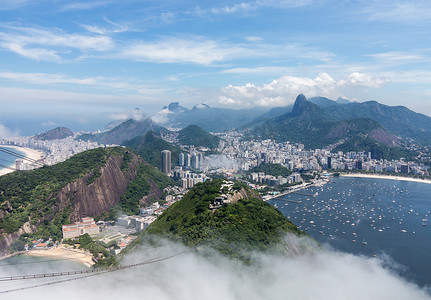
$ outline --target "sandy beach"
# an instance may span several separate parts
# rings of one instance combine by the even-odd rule
[[[89,267],[94,265],[93,256],[88,252],[80,250],[67,248],[60,245],[61,246],[56,246],[51,248],[38,250],[31,250],[25,254],[27,255],[38,256],[56,258],[61,258],[74,260],[82,263]]]
[[[29,148],[16,146],[6,145],[1,145],[1,147],[7,148],[11,150],[16,150],[24,153],[26,157],[34,160],[38,160],[42,158],[43,158],[43,152]],[[13,172],[15,171],[10,169],[5,168],[5,169],[0,170],[0,176]],[[15,169],[15,164],[13,164],[9,167]],[[17,158],[13,158],[14,161]]]
[[[384,179],[395,180],[404,181],[408,181],[422,183],[431,184],[431,180],[427,179],[421,179],[408,177],[378,174],[366,174],[356,173],[353,173],[349,174],[342,174],[339,176],[348,177],[365,178]]]

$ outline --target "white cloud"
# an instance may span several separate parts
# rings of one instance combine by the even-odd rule
[[[101,275],[25,291],[3,294],[2,300],[28,299],[37,294],[43,295],[44,299],[58,299],[58,294],[64,300],[84,298],[105,299],[136,299],[144,296],[149,299],[172,300],[186,299],[227,300],[253,299],[257,300],[278,299],[299,299],[308,300],[323,299],[342,300],[373,299],[390,299],[399,300],[412,299],[419,300],[430,299],[426,293],[417,286],[404,280],[383,266],[384,262],[378,258],[369,258],[328,250],[322,250],[300,256],[287,257],[256,254],[257,264],[247,265],[220,256],[215,253],[206,257],[198,255],[187,248],[184,253],[168,260]],[[157,257],[162,258],[177,254],[184,249],[180,246],[167,243],[163,247],[145,246],[126,257],[125,264],[139,263]],[[4,267],[0,271],[0,276],[21,273],[18,266],[9,266],[6,272]],[[38,273],[55,272],[52,266],[38,267]],[[18,285],[4,287],[4,290],[22,286]],[[35,284],[49,281],[40,279]],[[47,280],[60,280],[55,278]]]
[[[262,67],[240,67],[232,68],[221,71],[221,73],[232,74],[266,74],[270,75],[279,74],[293,73],[295,70],[294,68],[277,66],[264,66]]]
[[[4,125],[0,123],[0,138],[16,136],[19,136],[19,131],[17,131],[11,130]]]
[[[58,124],[54,121],[45,121],[47,122],[43,122],[42,125],[43,126],[48,127],[53,126]]]
[[[189,36],[187,37],[164,37],[157,40],[145,42],[144,41],[138,42],[126,47],[115,56],[119,58],[127,59],[145,62],[164,63],[192,63],[202,65],[207,65],[234,60],[240,60],[254,58],[281,57],[284,59],[294,58],[296,59],[301,58],[315,60],[327,61],[334,57],[333,53],[321,51],[299,44],[285,44],[281,45],[258,43],[233,43],[208,39],[200,36]]]
[[[61,74],[35,73],[0,72],[0,78],[24,83],[28,85],[32,84],[35,85],[43,85],[50,86],[61,85],[70,89],[83,88],[80,86],[85,86],[103,89],[106,93],[106,88],[110,88],[116,90],[124,90],[146,95],[155,95],[167,90],[146,86],[138,80],[131,78],[118,78],[96,77],[92,77],[76,78]]]
[[[159,124],[166,124],[169,120],[169,114],[173,113],[168,110],[170,109],[162,109],[162,110],[158,112],[151,116],[151,120],[156,123]]]
[[[405,23],[412,24],[416,23],[427,22],[431,19],[429,17],[431,14],[431,5],[429,1],[425,0],[425,1],[384,1],[370,2],[372,4],[363,11],[369,15],[370,20],[375,21],[382,21],[394,23]]]
[[[347,85],[349,86],[368,87],[378,88],[382,86],[390,80],[383,78],[384,79],[376,78],[364,73],[354,72],[345,77],[347,79],[343,79],[337,82],[337,85],[341,86],[345,86]]]
[[[136,109],[126,111],[121,113],[115,113],[110,115],[110,118],[114,120],[119,120],[123,121],[128,119],[132,119],[138,121],[140,121],[146,118],[146,114],[139,109],[140,108],[134,108]]]
[[[59,61],[61,55],[68,54],[71,49],[82,51],[94,51],[101,52],[110,50],[114,47],[114,43],[110,37],[102,36],[94,36],[78,34],[71,34],[65,33],[61,30],[53,30],[25,27],[1,26],[10,32],[0,34],[0,46],[8,50],[16,53],[25,57],[37,60],[54,61]]]
[[[72,10],[89,10],[100,7],[108,5],[114,1],[86,1],[84,2],[77,2],[69,3],[63,6],[62,9],[63,11]]]
[[[0,0],[0,11],[5,10],[12,10],[23,7],[24,6],[32,2],[31,0]]]
[[[221,7],[215,8],[210,9],[209,12],[216,14],[225,14],[242,13],[246,13],[258,10],[258,9],[266,7],[279,8],[287,9],[300,7],[312,4],[315,1],[311,0],[256,0],[258,1],[243,2],[229,6],[229,5]]]
[[[244,56],[257,55],[256,51],[251,50],[240,46],[220,43],[220,42],[205,39],[201,37],[179,38],[168,37],[157,41],[149,42],[143,42],[137,43],[123,50],[119,57],[145,62],[168,63],[190,63],[206,65]]]
[[[301,93],[305,94],[307,97],[322,96],[337,98],[343,94],[341,91],[345,88],[356,87],[365,87],[378,88],[388,82],[386,79],[376,78],[364,73],[354,72],[342,79],[337,80],[327,73],[320,73],[317,77],[312,78],[289,76],[283,76],[267,84],[257,85],[250,83],[240,86],[236,86],[230,85],[223,88],[220,93],[219,100],[221,104],[231,104],[241,103],[244,105],[252,106],[256,105],[271,106],[286,105],[293,102],[297,95]],[[231,99],[229,102],[225,99]]]
[[[94,33],[98,34],[105,35],[113,33],[118,33],[130,31],[135,31],[137,30],[131,28],[128,24],[121,24],[113,21],[105,17],[102,19],[111,26],[108,28],[94,25],[90,25],[82,24],[81,26],[88,31]]]

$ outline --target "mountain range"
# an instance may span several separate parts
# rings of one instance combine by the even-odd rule
[[[388,153],[392,153],[396,156],[409,154],[404,154],[389,148],[397,148],[411,141],[420,145],[431,145],[431,118],[425,115],[414,112],[403,106],[388,106],[375,101],[353,102],[341,98],[334,100],[323,97],[314,97],[307,100],[304,95],[299,95],[294,104],[270,109],[257,108],[237,110],[222,108],[214,108],[204,104],[195,105],[192,109],[188,109],[175,102],[163,107],[167,120],[163,125],[184,128],[178,132],[174,132],[178,137],[179,142],[186,145],[204,146],[214,148],[218,142],[208,131],[217,132],[235,129],[248,129],[248,138],[272,138],[280,142],[287,141],[303,143],[307,148],[319,148],[326,147],[331,150],[356,151],[366,151],[372,148],[375,153],[374,157],[388,157]],[[94,134],[82,134],[79,139],[96,141],[103,144],[115,144],[120,145],[138,137],[143,137],[149,130],[158,136],[163,132],[170,133],[161,123],[154,122],[151,118],[140,120],[129,119],[106,131]]]

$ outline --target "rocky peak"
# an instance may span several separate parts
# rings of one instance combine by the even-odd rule
[[[295,101],[292,113],[294,116],[298,116],[302,114],[312,103],[308,101],[304,95],[303,94],[299,94],[301,95],[298,95]]]

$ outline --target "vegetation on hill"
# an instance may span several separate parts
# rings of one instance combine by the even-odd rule
[[[193,145],[197,147],[200,146],[206,147],[212,149],[217,148],[220,138],[211,134],[210,133],[195,125],[190,125],[185,128],[179,131],[178,135],[178,139],[181,145]]]
[[[115,209],[119,209],[122,212],[131,215],[135,214],[139,214],[140,201],[142,200],[143,196],[148,195],[150,196],[149,202],[154,202],[159,199],[154,195],[150,195],[151,185],[151,181],[161,190],[162,190],[169,185],[175,185],[174,180],[152,166],[147,164],[140,164],[138,167],[138,173],[136,177],[130,182],[128,187],[124,194],[120,197],[120,201]]]
[[[80,178],[94,169],[98,169],[105,164],[107,159],[110,154],[119,154],[118,149],[114,148],[108,149],[100,148],[78,154],[66,161],[49,167],[46,166],[32,171],[17,171],[0,177],[0,185],[1,189],[0,198],[0,230],[9,233],[15,232],[26,222],[31,218],[32,224],[37,224],[47,219],[47,224],[41,223],[47,227],[48,231],[54,231],[58,234],[60,226],[64,221],[68,221],[68,217],[61,214],[53,215],[53,209],[56,203],[55,195],[63,186]],[[66,208],[63,213],[69,212]],[[54,227],[56,230],[49,230]]]
[[[249,170],[249,171],[253,173],[254,172],[258,173],[259,172],[263,172],[267,175],[277,176],[281,176],[285,177],[289,176],[293,173],[292,172],[286,168],[278,164],[269,163],[265,163],[255,167]]]
[[[299,95],[291,112],[262,122],[253,129],[252,136],[262,138],[271,138],[282,142],[287,141],[304,143],[305,147],[314,149],[323,147],[337,142],[341,140],[356,140],[358,136],[368,136],[370,141],[371,140],[378,144],[385,144],[389,147],[397,146],[399,142],[395,136],[385,130],[377,121],[370,118],[354,118],[342,120],[336,118],[327,110],[345,106],[340,104],[328,105],[329,99],[320,98],[315,103],[326,103],[321,107],[307,100],[303,95]],[[350,144],[351,151],[360,151],[359,148],[354,148],[355,144]],[[397,151],[392,151],[395,155]]]
[[[358,151],[371,152],[371,157],[378,160],[383,159],[390,160],[394,159],[398,159],[402,157],[408,160],[414,160],[415,155],[412,151],[399,147],[390,147],[382,143],[376,141],[368,137],[361,135],[357,135],[357,136],[346,141],[342,144],[335,148],[332,152],[343,151],[344,153],[352,151]]]
[[[61,238],[61,226],[70,223],[70,218],[73,211],[74,195],[69,195],[62,201],[58,199],[59,192],[67,185],[78,180],[84,180],[85,185],[88,189],[101,175],[100,171],[106,164],[110,157],[118,157],[122,160],[121,172],[127,172],[133,155],[128,149],[120,147],[112,148],[99,148],[77,154],[64,162],[30,171],[17,171],[0,177],[0,235],[17,232],[22,225],[29,221],[38,228],[35,237],[52,237],[56,239]],[[164,174],[144,162],[140,161],[137,166],[138,170],[136,177],[129,182],[122,197],[118,199],[120,207],[126,212],[136,212],[140,199],[149,194],[152,185],[162,189],[173,181]],[[105,214],[111,208],[106,203]],[[119,173],[112,176],[125,176]],[[90,199],[83,199],[84,202]]]
[[[156,124],[150,119],[146,119],[139,121],[129,119],[116,126],[112,129],[108,131],[96,134],[84,134],[78,137],[78,139],[96,141],[102,144],[113,144],[120,145],[126,141],[135,138],[135,137],[144,135],[148,131],[158,131],[162,130],[162,127]]]
[[[132,139],[123,143],[123,145],[133,150],[141,156],[145,161],[158,168],[161,169],[161,150],[170,150],[172,163],[174,165],[178,162],[179,156],[181,149],[167,142],[161,138],[153,131],[149,131],[143,136],[139,136]]]
[[[69,129],[65,127],[58,127],[43,133],[36,135],[36,139],[43,140],[49,140],[62,139],[66,138],[70,136],[73,136],[73,132]]]
[[[242,195],[246,194],[237,203],[225,204],[212,212],[209,208],[215,197],[220,195],[220,188],[223,180],[216,180],[198,184],[185,195],[182,200],[174,204],[147,229],[147,234],[154,234],[164,236],[183,243],[188,246],[200,249],[207,247],[214,249],[225,255],[248,261],[252,251],[263,251],[275,248],[280,242],[286,232],[292,232],[298,235],[304,234],[280,212],[259,198],[243,184],[235,183],[234,189],[242,191]]]

